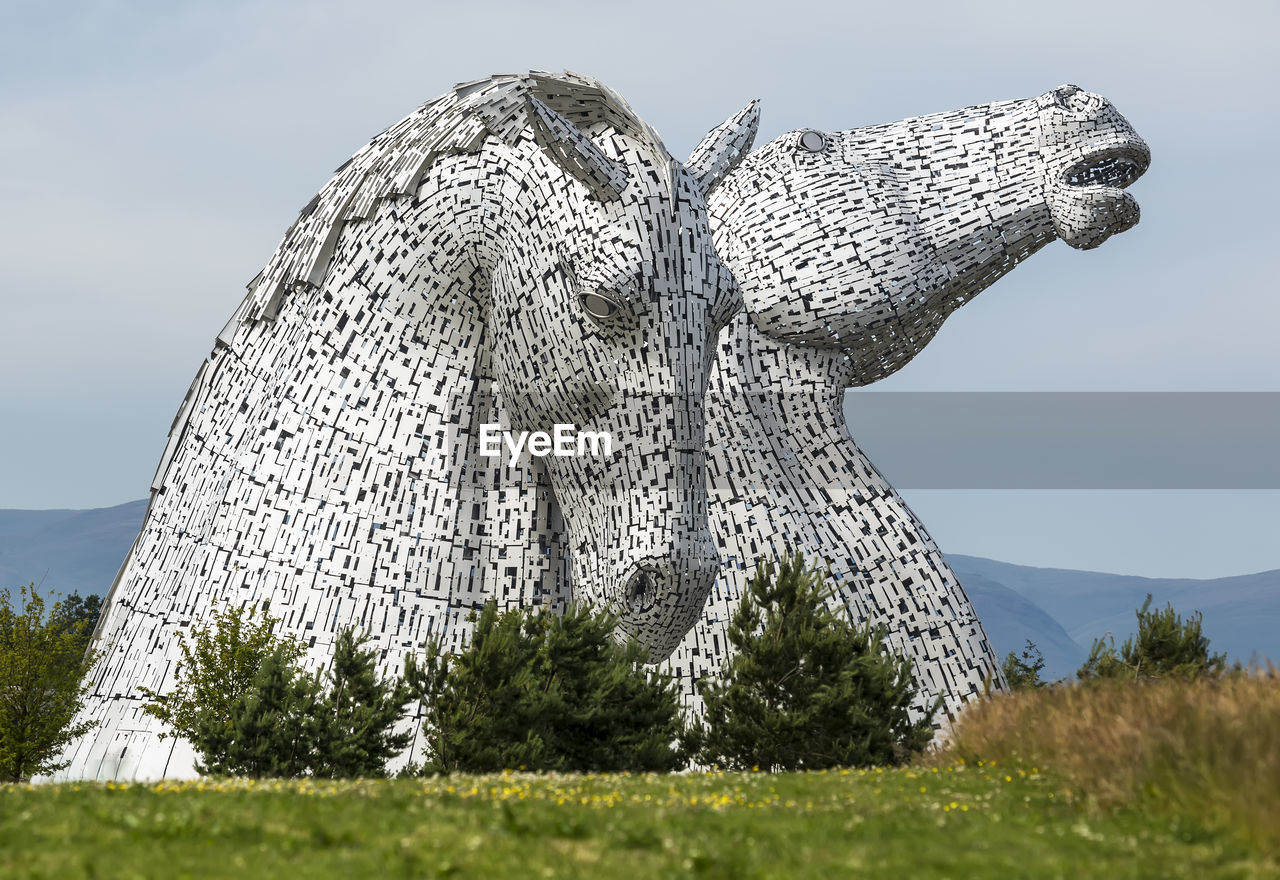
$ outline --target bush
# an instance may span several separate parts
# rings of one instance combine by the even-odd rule
[[[9,589],[0,590],[0,781],[15,782],[62,769],[70,762],[56,760],[62,749],[72,740],[87,733],[96,722],[71,723],[81,706],[87,686],[83,682],[95,658],[87,650],[91,629],[90,620],[77,616],[73,603],[56,602],[46,619],[44,601],[33,584],[20,588],[21,608],[13,608]]]
[[[576,605],[560,615],[535,609],[513,609],[500,614],[492,600],[480,612],[470,643],[460,654],[445,656],[438,641],[430,642],[421,663],[409,663],[405,675],[425,707],[428,759],[425,769],[431,772],[490,772],[506,769],[570,772],[672,771],[685,761],[676,743],[682,731],[677,693],[669,676],[644,668],[646,653],[636,642],[618,643],[613,639],[614,618]]]
[[[177,668],[175,686],[169,694],[160,694],[145,687],[139,690],[150,701],[142,710],[167,724],[168,728],[160,733],[160,737],[179,736],[195,744],[199,737],[200,715],[206,714],[216,719],[228,719],[232,709],[255,687],[255,679],[267,658],[279,652],[287,665],[302,657],[303,647],[299,641],[273,635],[278,620],[265,613],[255,622],[253,609],[231,608],[211,613],[209,624],[191,628],[180,640],[181,660]]]
[[[923,718],[912,722],[909,710],[914,694],[910,659],[892,655],[885,643],[883,630],[859,628],[826,608],[825,574],[805,568],[803,557],[798,553],[792,558],[760,565],[730,623],[728,637],[736,652],[726,665],[722,678],[698,683],[706,708],[704,722],[693,729],[689,742],[702,763],[736,769],[788,770],[895,764],[922,750],[932,738],[932,717],[939,703]]]
[[[1202,633],[1201,612],[1185,622],[1169,605],[1161,611],[1150,611],[1152,597],[1149,593],[1144,604],[1137,612],[1138,634],[1127,638],[1120,651],[1116,651],[1113,638],[1094,640],[1089,658],[1076,675],[1082,680],[1109,678],[1145,678],[1168,677],[1193,678],[1220,673],[1226,668],[1225,654],[1209,655],[1209,641]]]
[[[1045,666],[1043,655],[1031,640],[1027,639],[1023,651],[1019,654],[1009,651],[1002,663],[1002,670],[1011,691],[1026,690],[1040,688],[1047,684],[1039,677]]]
[[[272,635],[276,620],[267,615],[255,623],[250,612],[234,609],[214,613],[212,626],[195,627],[181,646],[183,657],[174,691],[166,696],[143,690],[154,701],[143,709],[171,726],[162,736],[181,736],[189,740],[201,758],[196,768],[202,773],[264,777],[310,776],[343,778],[385,775],[386,761],[409,745],[411,734],[392,734],[392,728],[403,715],[412,694],[404,681],[377,679],[375,651],[362,648],[368,636],[357,638],[349,628],[340,632],[334,646],[332,667],[327,674],[307,675],[297,663],[304,650],[298,641]]]
[[[1046,688],[996,696],[967,706],[954,726],[948,746],[928,759],[931,764],[994,762],[1031,769],[1050,768],[1072,791],[1098,807],[1128,807],[1190,817],[1199,823],[1227,830],[1280,856],[1280,714],[1280,678],[1273,668],[1194,679],[1101,679],[1090,686],[1068,683]]]

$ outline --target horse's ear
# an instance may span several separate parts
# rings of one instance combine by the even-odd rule
[[[723,179],[748,153],[756,135],[760,118],[759,99],[752,101],[744,108],[708,133],[693,151],[685,164],[686,169],[700,184],[708,195]]]
[[[1071,98],[1084,91],[1079,86],[1069,83],[1058,87],[1036,98],[1038,108],[1042,110],[1056,107],[1061,109],[1067,107]]]
[[[537,142],[550,158],[568,174],[582,183],[601,201],[608,201],[620,197],[627,184],[628,176],[627,170],[606,155],[570,121],[536,98],[528,95],[527,102],[528,119]]]

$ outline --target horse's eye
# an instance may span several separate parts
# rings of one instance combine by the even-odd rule
[[[807,130],[801,134],[799,141],[799,145],[807,151],[816,153],[824,150],[827,144],[827,138],[821,133],[814,130]]]
[[[582,294],[581,299],[582,306],[591,317],[598,319],[611,319],[620,313],[621,308],[616,299],[617,295],[610,291],[595,291]]]

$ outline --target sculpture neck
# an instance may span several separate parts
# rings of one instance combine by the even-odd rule
[[[835,439],[844,432],[843,402],[844,390],[854,383],[855,362],[838,348],[804,344],[787,344],[760,333],[747,314],[741,313],[722,335],[721,358],[712,387],[712,392],[744,397],[743,404],[759,423],[776,426],[784,432],[787,427],[802,422]]]
[[[730,462],[721,468],[732,475],[733,495],[753,504],[778,505],[793,497],[798,486],[807,487],[822,509],[855,509],[867,495],[889,495],[893,491],[860,451],[851,434],[844,413],[844,393],[853,381],[854,362],[838,349],[780,342],[760,333],[745,314],[739,316],[722,337],[721,353],[708,396],[707,445],[714,459]]]

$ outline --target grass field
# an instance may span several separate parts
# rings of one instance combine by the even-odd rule
[[[1280,868],[1264,854],[1228,832],[1214,832],[1177,818],[1118,808],[1098,809],[1037,768],[984,765],[793,774],[721,773],[662,776],[543,776],[520,774],[416,780],[332,782],[211,781],[146,785],[11,786],[0,788],[0,875],[25,878],[132,877],[604,877],[991,877],[1277,877]]]
[[[635,776],[507,774],[390,781],[214,781],[129,785],[0,786],[0,876],[28,878],[337,877],[583,877],[628,880],[633,877],[1116,878],[1280,878],[1280,673],[1272,668],[1196,681],[1105,682],[1089,687],[1054,687],[983,699],[963,713],[946,748],[911,768],[798,774],[710,773]]]

